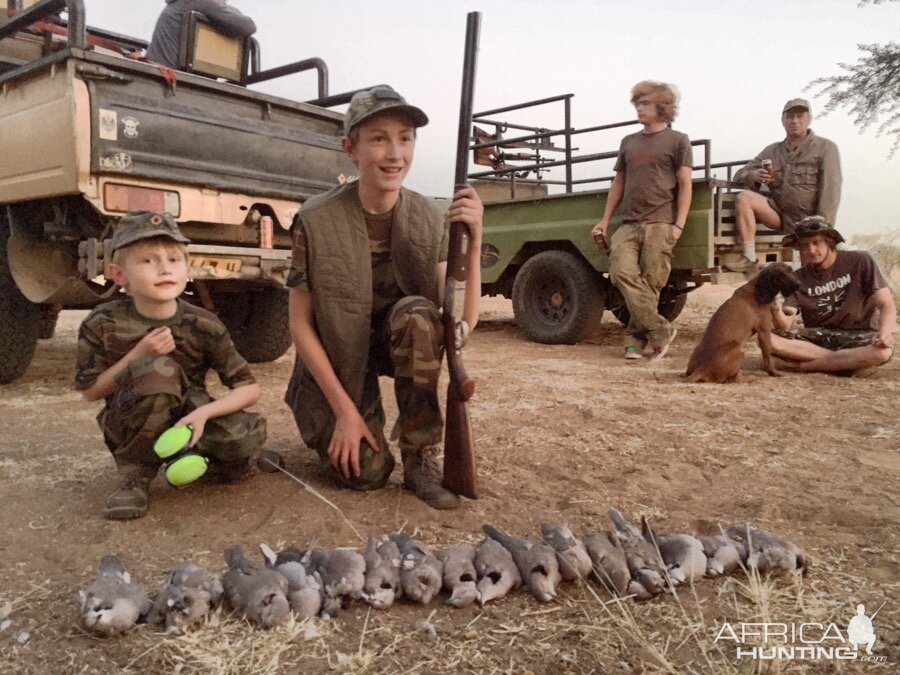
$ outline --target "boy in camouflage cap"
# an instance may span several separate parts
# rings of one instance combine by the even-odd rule
[[[214,314],[179,299],[188,282],[187,242],[169,213],[132,211],[120,220],[112,237],[112,260],[107,267],[106,276],[124,289],[128,295],[97,306],[81,324],[78,341],[76,387],[88,401],[106,399],[97,420],[122,478],[121,486],[107,498],[104,514],[109,519],[141,518],[148,510],[149,486],[162,462],[152,449],[156,439],[168,426],[191,426],[191,449],[209,459],[209,474],[225,482],[247,475],[250,456],[265,442],[266,426],[262,416],[244,411],[259,400],[259,388],[245,360],[237,353],[223,324]],[[205,377],[211,367],[231,392],[214,401],[205,389]]]
[[[342,147],[358,169],[359,179],[305,202],[295,221],[292,268],[289,278],[291,327],[298,358],[285,399],[292,410],[305,443],[331,465],[338,484],[357,490],[378,489],[386,483],[395,465],[384,434],[385,417],[378,384],[379,374],[393,377],[399,413],[396,427],[403,465],[403,487],[433,508],[447,509],[459,506],[459,497],[441,487],[440,444],[443,427],[437,393],[443,351],[440,315],[446,270],[447,244],[445,223],[431,201],[402,186],[413,159],[417,129],[428,123],[427,115],[389,87],[381,86],[354,95],[345,117]],[[464,319],[471,328],[477,323],[480,291],[480,254],[483,206],[474,189],[467,187],[456,192],[448,213],[451,219],[466,223],[470,234]]]

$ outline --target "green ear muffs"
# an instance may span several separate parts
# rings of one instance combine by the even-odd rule
[[[208,460],[204,457],[187,448],[192,432],[192,427],[188,425],[180,427],[173,427],[163,432],[154,444],[154,450],[159,457],[165,461],[165,474],[168,482],[175,487],[180,487],[193,482],[205,474],[208,468]]]

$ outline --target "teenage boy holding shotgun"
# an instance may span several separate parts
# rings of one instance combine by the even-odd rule
[[[443,299],[448,244],[447,225],[431,201],[402,186],[413,160],[417,129],[429,123],[426,115],[388,86],[380,86],[353,96],[345,117],[342,147],[358,169],[359,178],[305,202],[295,220],[292,268],[289,276],[291,332],[298,356],[285,399],[292,410],[304,442],[332,466],[338,484],[358,490],[378,489],[386,483],[395,465],[384,433],[385,417],[378,384],[379,375],[393,376],[399,413],[397,428],[404,472],[403,486],[434,509],[450,509],[459,506],[459,497],[441,486],[440,446],[443,424],[437,393],[443,349],[440,309]],[[466,224],[469,234],[467,275],[463,319],[471,330],[478,320],[483,205],[474,188],[458,189],[447,213],[449,220]]]

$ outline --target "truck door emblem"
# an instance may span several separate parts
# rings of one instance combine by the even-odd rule
[[[123,132],[126,137],[131,138],[136,138],[139,136],[138,127],[140,123],[136,118],[130,116],[122,118]]]
[[[117,111],[106,109],[99,109],[99,139],[117,141]]]
[[[499,250],[496,246],[486,243],[482,245],[481,252],[481,265],[482,269],[491,267],[499,262]]]

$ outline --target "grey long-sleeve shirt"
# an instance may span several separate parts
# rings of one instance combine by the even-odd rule
[[[810,129],[806,138],[795,149],[790,149],[785,140],[769,145],[734,175],[734,182],[751,189],[759,189],[760,185],[756,180],[755,174],[762,166],[762,160],[771,158],[775,174],[773,183],[768,186],[776,209],[780,212],[784,226],[792,230],[796,222],[807,216],[819,214],[834,226],[841,193],[841,171],[837,146],[832,141],[816,135]]]
[[[158,18],[146,56],[149,60],[175,69],[178,59],[182,24],[185,16],[194,11],[203,13],[216,28],[229,35],[240,38],[249,36],[256,32],[256,26],[253,20],[233,7],[214,0],[166,0],[167,5]]]

